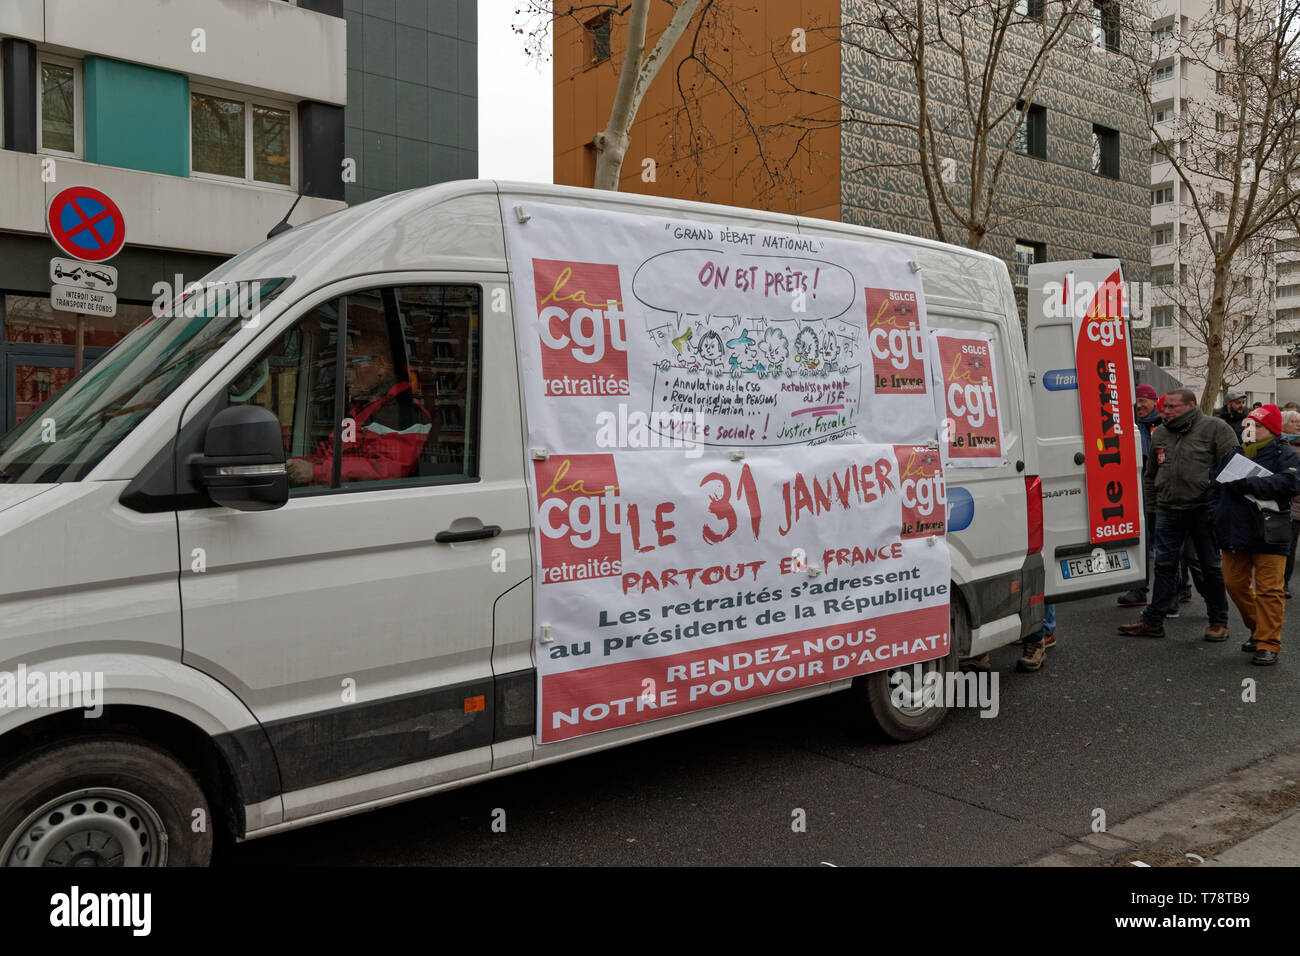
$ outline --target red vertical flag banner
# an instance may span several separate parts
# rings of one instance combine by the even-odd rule
[[[1076,348],[1076,362],[1084,441],[1090,543],[1097,544],[1138,537],[1140,530],[1140,462],[1134,435],[1134,389],[1130,350],[1124,315],[1125,288],[1119,268],[1095,284],[1070,273],[1063,289],[1064,304],[1071,312]]]

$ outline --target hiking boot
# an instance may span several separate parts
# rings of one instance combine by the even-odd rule
[[[1057,642],[1056,643],[1055,630],[1044,635],[1042,642],[1044,649],[1055,647]]]
[[[1277,652],[1261,649],[1260,648],[1252,659],[1252,664],[1266,666],[1276,664],[1279,656]]]
[[[964,659],[960,661],[959,670],[963,670],[985,672],[991,671],[991,661],[990,654],[986,653],[975,657]]]
[[[1022,656],[1016,663],[1017,670],[1024,672],[1031,672],[1039,670],[1045,661],[1046,651],[1043,642],[1027,642],[1023,645]]]
[[[1146,596],[1143,592],[1136,590],[1131,590],[1120,595],[1117,600],[1118,605],[1134,607],[1147,605],[1148,601]]]
[[[1229,632],[1227,627],[1222,625],[1207,627],[1203,635],[1204,640],[1208,642],[1222,642],[1228,640]]]
[[[1132,624],[1119,626],[1118,633],[1128,636],[1136,636],[1158,638],[1162,638],[1166,635],[1162,626],[1153,626],[1140,619]]]

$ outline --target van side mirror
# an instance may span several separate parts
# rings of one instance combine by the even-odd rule
[[[204,454],[190,458],[197,482],[217,505],[243,511],[271,510],[283,506],[288,500],[289,483],[286,469],[281,425],[276,415],[268,409],[251,405],[239,405],[226,408],[216,414],[207,427],[204,440]]]

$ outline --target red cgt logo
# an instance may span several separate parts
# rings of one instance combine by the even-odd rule
[[[622,514],[614,456],[607,454],[554,455],[534,463],[538,503],[538,524],[541,537],[541,557],[543,580],[549,583],[613,576],[621,574]]]
[[[538,315],[538,332],[542,346],[543,387],[545,395],[578,397],[628,394],[627,336],[618,266],[534,258],[533,263]]]
[[[894,451],[900,474],[899,484],[902,503],[902,529],[900,537],[904,539],[943,535],[945,526],[946,498],[939,452],[926,446],[894,445]]]

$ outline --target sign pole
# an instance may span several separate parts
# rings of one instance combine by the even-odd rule
[[[74,376],[82,372],[84,361],[85,315],[81,313],[76,313],[76,323],[74,357],[73,372]]]

